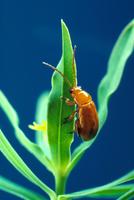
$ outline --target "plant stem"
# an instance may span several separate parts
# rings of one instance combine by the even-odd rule
[[[66,185],[67,177],[64,175],[60,173],[58,173],[55,177],[55,190],[57,195],[65,194]]]

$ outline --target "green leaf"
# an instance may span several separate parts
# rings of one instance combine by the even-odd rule
[[[28,189],[13,182],[5,178],[0,176],[0,190],[4,191],[21,198],[25,200],[45,200],[45,198],[39,194],[32,191]]]
[[[108,65],[108,69],[106,74],[100,83],[98,90],[98,95],[99,115],[99,129],[98,134],[105,122],[108,114],[108,102],[111,96],[117,89],[120,83],[126,63],[128,59],[132,53],[134,48],[134,20],[132,20],[125,28],[119,37],[114,47],[109,60]],[[84,142],[74,150],[72,157],[72,161],[69,166],[68,169],[68,174],[80,159],[84,153],[92,144],[95,141],[96,137],[94,139],[88,142]]]
[[[121,185],[122,189],[120,190],[119,190],[120,188],[118,185],[125,183],[129,181],[134,180],[134,170],[132,171],[120,178],[112,182],[105,185],[94,188],[92,188],[76,192],[70,193],[71,194],[61,195],[59,198],[59,200],[66,199],[76,199],[89,197],[93,197],[95,194],[95,196],[99,195],[101,198],[101,194],[103,197],[105,193],[106,194],[110,196],[113,196],[113,187],[114,189],[115,193],[120,195],[121,190],[122,192],[127,189],[127,185],[125,186]],[[132,189],[134,186],[134,184],[131,184],[128,186],[128,190]],[[115,186],[118,186],[117,189],[117,193],[115,190]]]
[[[101,191],[96,192],[90,191],[88,196],[88,193],[86,196],[80,192],[76,194],[74,192],[74,195],[77,195],[72,197],[71,195],[67,196],[69,195],[65,195],[59,196],[58,200],[74,199],[89,198],[93,198],[91,199],[96,198],[94,199],[99,198],[97,199],[101,198],[100,199],[104,198],[108,199],[115,198],[113,199],[120,197],[118,196],[123,195],[117,200],[120,200],[121,197],[125,195],[122,194],[126,193],[124,194],[128,193],[129,189],[130,191],[133,190],[134,186],[134,184],[127,184],[129,185],[125,184],[127,185],[115,186],[111,188],[108,188],[104,189]],[[127,198],[126,200],[128,200]]]
[[[130,200],[131,199],[132,200],[134,197],[134,185],[132,189],[131,189],[127,192],[118,198],[117,200]]]
[[[121,34],[117,42],[114,47],[108,63],[108,69],[107,73],[100,83],[98,90],[98,99],[99,109],[100,129],[101,129],[106,120],[108,113],[108,102],[111,96],[117,89],[121,81],[126,63],[128,59],[131,55],[133,53],[134,47],[134,20],[132,20],[126,27]]]
[[[47,119],[47,114],[48,100],[49,92],[46,92],[46,91],[40,95],[37,101],[36,110],[35,117],[35,121],[39,124],[43,122],[41,121],[46,121]],[[45,136],[42,134],[38,132],[36,134],[36,141],[38,145],[39,143],[39,145],[44,147],[44,143],[46,140],[45,141],[46,133]]]
[[[47,113],[48,101],[48,97],[49,93],[48,92],[44,92],[44,93],[40,95],[38,99],[36,108],[35,121],[39,124],[40,124],[44,121],[47,121]],[[51,160],[50,151],[48,140],[48,135],[46,130],[46,132],[38,131],[36,133],[36,141],[38,145],[42,148],[47,157]]]
[[[22,159],[13,148],[0,129],[0,150],[7,159],[21,174],[30,181],[36,185],[44,191],[50,196],[55,196],[55,195],[54,191],[53,191],[37,177],[24,162]]]
[[[15,135],[19,142],[32,154],[49,170],[52,172],[53,172],[53,167],[48,158],[49,157],[46,157],[43,150],[36,144],[30,141],[19,127],[19,119],[17,114],[15,110],[9,102],[1,90],[0,93],[0,107],[5,113],[8,118],[14,129]]]
[[[49,142],[52,159],[55,165],[59,170],[63,169],[64,170],[67,165],[70,161],[71,157],[70,150],[70,146],[73,140],[73,134],[69,133],[72,132],[74,128],[74,123],[73,119],[71,122],[65,124],[63,123],[65,118],[69,116],[74,110],[75,106],[67,106],[64,100],[61,100],[60,96],[63,96],[71,99],[71,97],[69,91],[70,87],[62,77],[56,72],[55,71],[52,77],[52,89],[50,93],[48,105],[48,114],[47,118],[48,126],[48,140]],[[73,51],[70,36],[67,28],[64,22],[62,20],[61,24],[62,28],[62,57],[57,67],[65,76],[70,82],[73,86],[74,77],[74,73],[72,68],[73,56]]]
[[[132,189],[133,187],[134,189],[134,184],[127,184],[125,185],[115,186],[111,188],[106,189],[96,193],[88,195],[90,196],[88,197],[97,198],[103,198],[101,197],[106,198],[116,198]]]

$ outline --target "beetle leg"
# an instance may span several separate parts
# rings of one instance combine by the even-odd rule
[[[65,100],[65,103],[70,106],[74,106],[76,103],[73,101],[72,101],[68,98],[61,96],[60,98],[63,100]]]
[[[77,136],[80,137],[79,130],[80,132],[80,126],[79,119],[77,119],[75,123],[75,130],[69,132],[68,134],[74,134],[72,133],[76,132]]]
[[[75,132],[76,132],[78,137],[80,137],[80,133],[79,135],[81,129],[80,122],[78,118],[75,123]]]
[[[72,133],[76,132],[77,136],[80,137],[79,130],[80,132],[80,123],[78,118],[75,123],[75,130],[72,131],[67,134],[74,134]]]
[[[78,111],[78,109],[74,111],[73,111],[71,115],[65,118],[64,119],[63,125],[64,124],[68,122],[72,121]]]

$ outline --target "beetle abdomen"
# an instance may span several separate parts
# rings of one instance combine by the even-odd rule
[[[94,138],[97,133],[98,129],[98,116],[95,105],[93,101],[91,101],[91,102],[79,108],[79,112],[78,114],[79,118],[76,125],[77,127],[78,134],[80,135],[82,139],[86,141],[86,140],[90,140],[90,139]]]

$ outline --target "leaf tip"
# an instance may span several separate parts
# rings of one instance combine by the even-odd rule
[[[65,20],[61,19],[61,24],[62,26],[66,26],[64,21]]]
[[[61,24],[62,30],[66,30],[68,33],[68,29],[66,25],[66,24],[62,18],[61,20]]]

